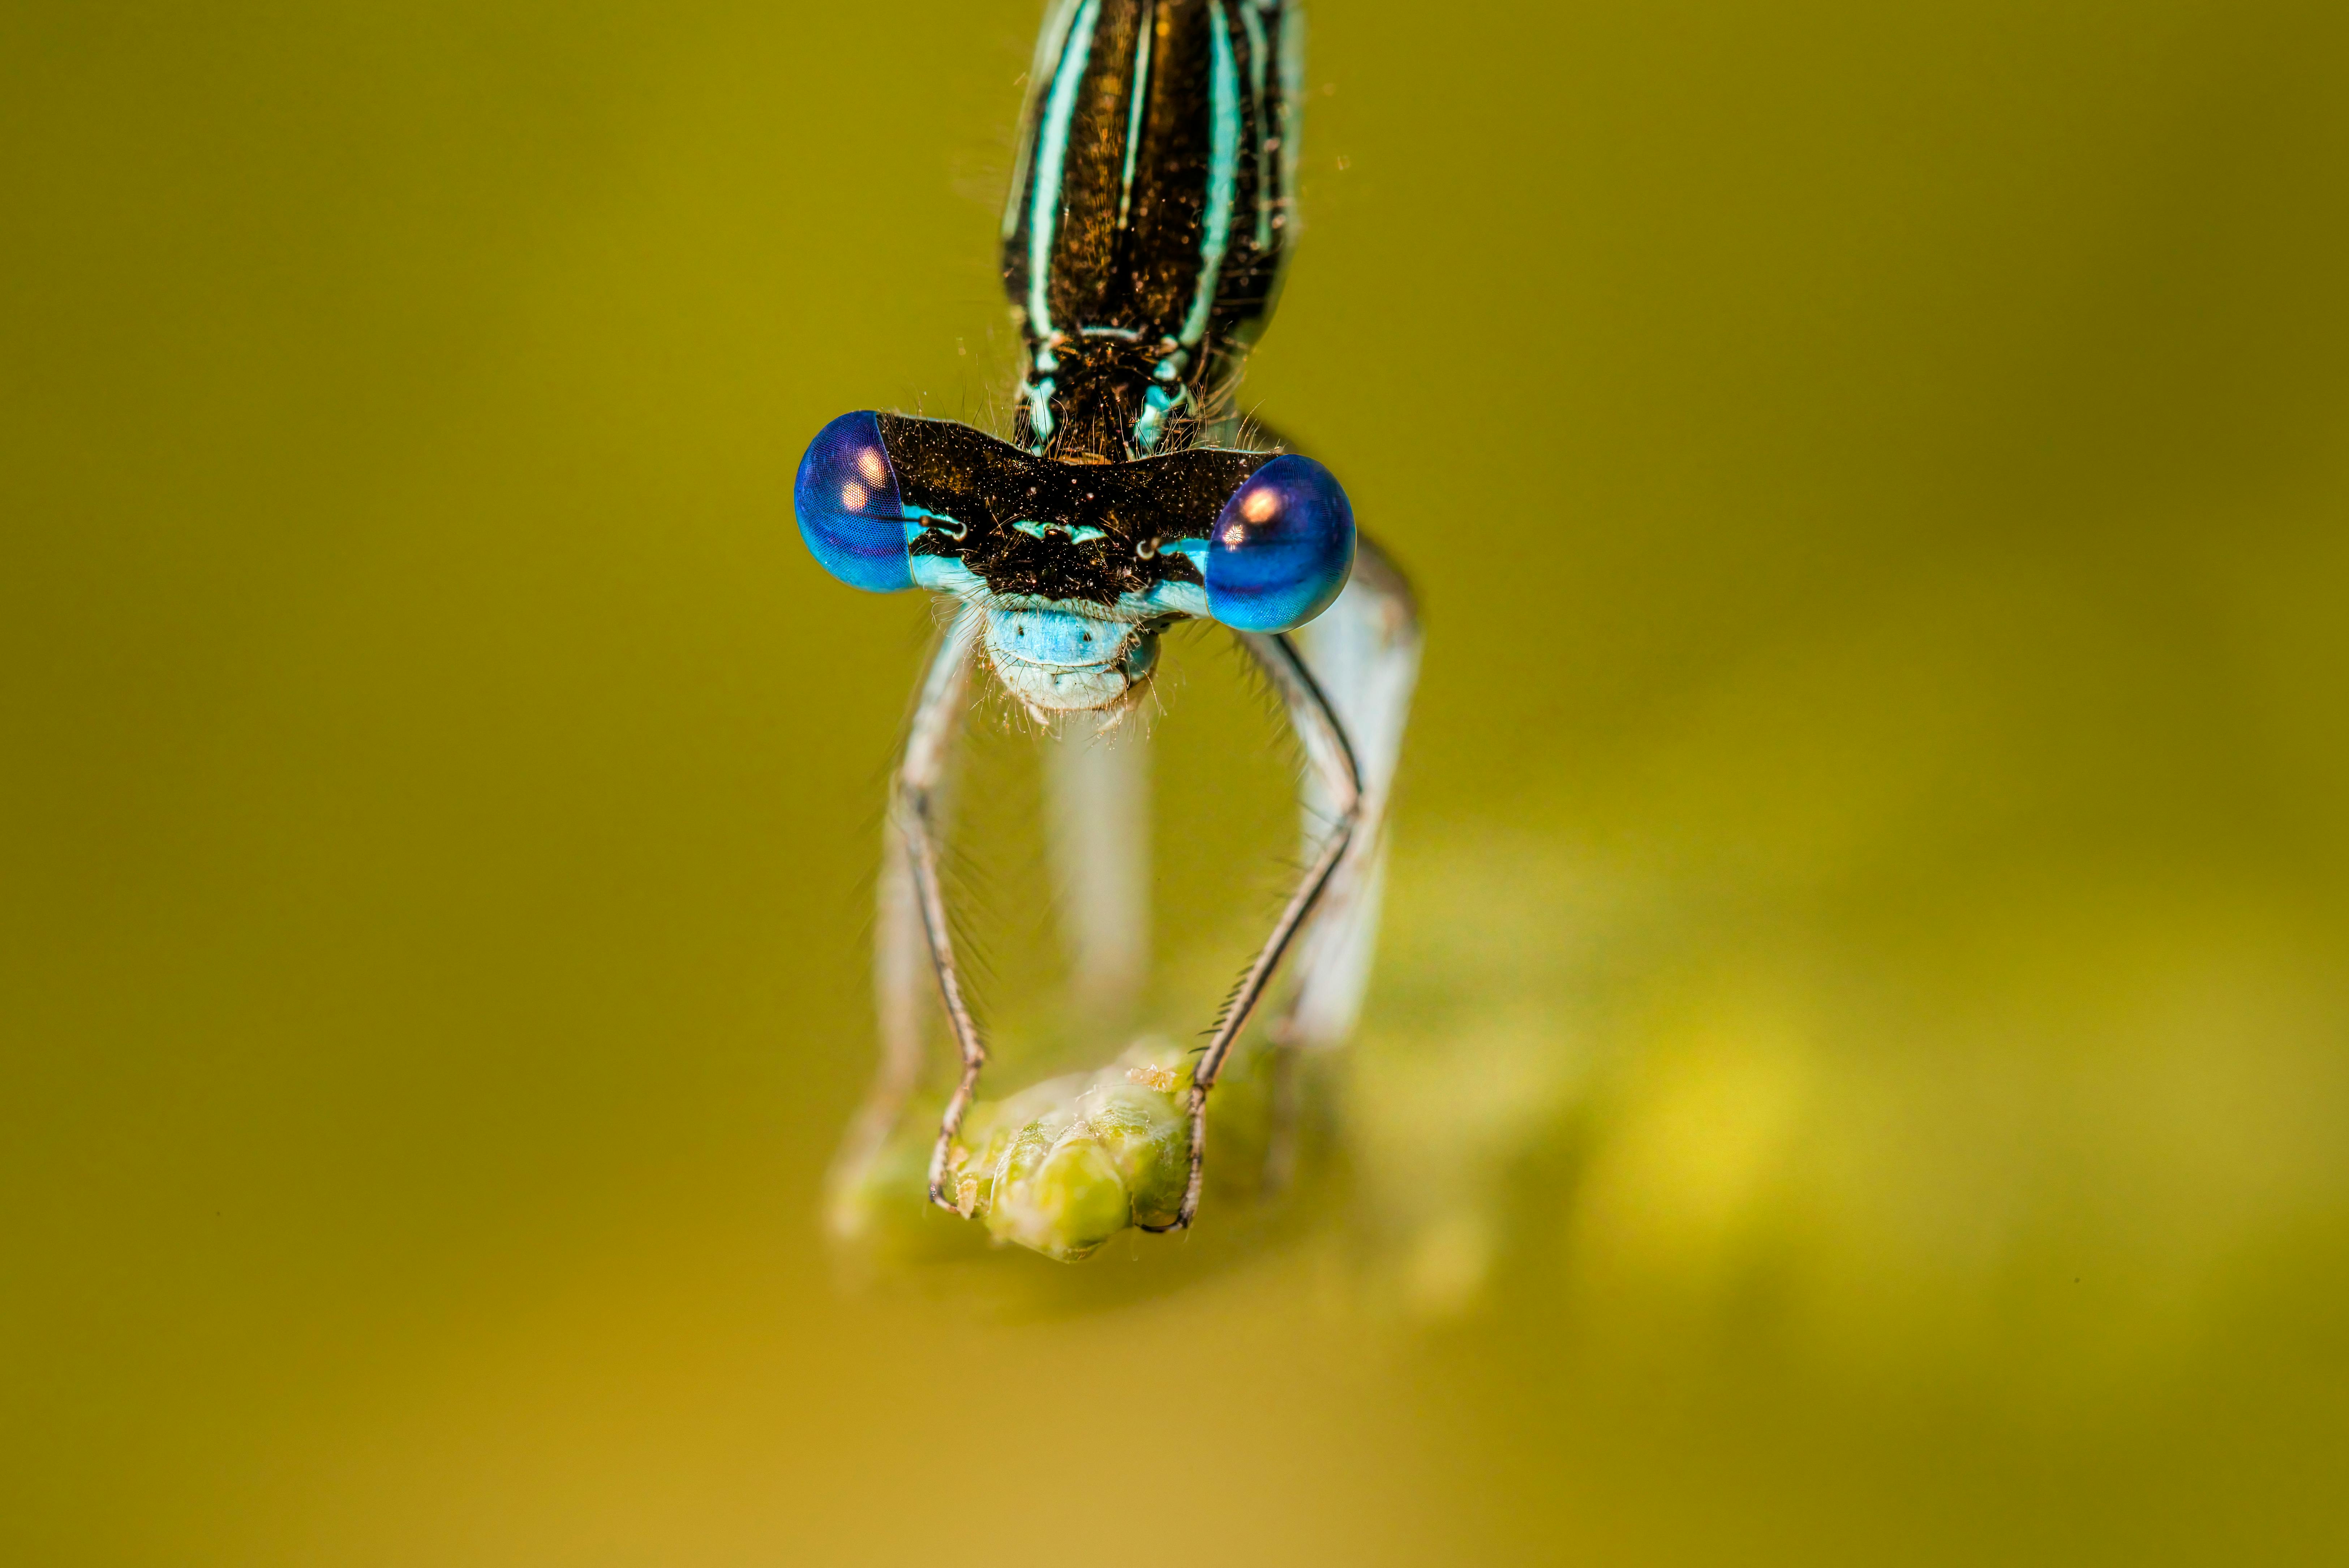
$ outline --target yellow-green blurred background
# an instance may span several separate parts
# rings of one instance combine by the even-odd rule
[[[864,941],[883,771],[927,624],[923,605],[838,589],[801,552],[785,495],[806,436],[848,407],[986,414],[1006,356],[993,241],[1034,0],[861,7],[688,3],[77,4],[0,13],[0,1558],[30,1564],[2321,1563],[2349,1556],[2349,11],[2282,0],[1644,0],[1315,6],[1304,244],[1247,395],[1330,463],[1424,591],[1430,648],[1397,830],[1390,945],[1348,1107],[1358,1178],[1334,1210],[1187,1278],[1180,1241],[1112,1251],[1045,1306],[947,1274],[843,1287],[819,1231],[821,1172],[869,1068]],[[1271,731],[1212,643],[1180,644],[1159,745],[1162,814],[1221,847],[1171,873],[1168,917],[1227,934],[1259,917],[1292,821],[1257,751],[1228,788],[1218,769]],[[1012,887],[992,1006],[1042,985],[1035,909]],[[1084,1284],[1172,1261],[1139,1293]]]

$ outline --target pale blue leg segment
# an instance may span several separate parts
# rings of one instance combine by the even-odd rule
[[[1151,834],[1149,741],[1138,723],[1102,728],[1073,717],[1046,747],[1045,773],[1050,854],[1063,944],[1071,966],[1073,993],[1081,1007],[1095,1017],[1121,1021],[1133,1010],[1150,965]]]

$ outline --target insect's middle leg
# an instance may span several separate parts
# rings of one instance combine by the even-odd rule
[[[1304,1053],[1341,1046],[1352,1034],[1373,958],[1385,874],[1385,818],[1419,665],[1421,635],[1415,601],[1402,574],[1375,544],[1362,537],[1350,580],[1336,603],[1296,635],[1307,663],[1351,743],[1360,781],[1360,810],[1348,847],[1298,946],[1287,1006],[1266,1031],[1273,1050],[1273,1097],[1265,1163],[1267,1190],[1282,1190],[1294,1173]],[[1316,769],[1306,776],[1301,799],[1309,854],[1336,807]]]
[[[1359,822],[1348,852],[1299,946],[1289,1003],[1271,1032],[1279,1045],[1302,1048],[1336,1046],[1351,1036],[1369,978],[1381,908],[1386,862],[1385,818],[1419,667],[1422,636],[1416,603],[1406,580],[1382,551],[1363,537],[1349,585],[1329,610],[1296,634],[1307,663],[1351,743],[1361,782]],[[1317,773],[1308,776],[1302,795],[1309,847],[1336,807]]]

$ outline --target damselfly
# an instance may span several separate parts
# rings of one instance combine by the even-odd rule
[[[959,1130],[988,1055],[958,972],[940,877],[938,794],[978,662],[1046,726],[1116,726],[1151,683],[1163,631],[1183,618],[1209,618],[1236,633],[1278,694],[1306,755],[1307,869],[1192,1063],[1187,1089],[1188,1168],[1179,1209],[1154,1231],[1187,1227],[1199,1204],[1208,1095],[1285,958],[1297,950],[1287,996],[1267,1033],[1284,1048],[1335,1045],[1350,1032],[1367,978],[1381,882],[1382,816],[1418,661],[1417,615],[1402,576],[1356,529],[1349,500],[1330,471],[1241,418],[1235,396],[1245,356],[1270,319],[1296,228],[1302,29],[1299,7],[1280,0],[1059,0],[1038,45],[1003,232],[1003,276],[1027,350],[1009,441],[950,421],[868,411],[842,415],[815,436],[798,470],[794,507],[807,546],[832,574],[863,590],[928,589],[956,605],[921,683],[895,780],[877,943],[885,1065],[878,1105],[885,1119],[904,1100],[920,1048],[922,969],[931,972],[961,1063],[927,1166],[930,1202],[969,1212],[949,1185]],[[1094,891],[1075,906],[1096,925],[1137,931],[1147,879],[1103,878],[1079,862],[1066,875]],[[1092,769],[1061,810],[1112,829],[1122,819],[1113,769]],[[1115,856],[1101,831],[1060,834],[1063,857]]]

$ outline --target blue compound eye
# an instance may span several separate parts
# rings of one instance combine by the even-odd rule
[[[1354,554],[1355,532],[1351,510],[1341,488],[1325,467],[1301,456],[1285,454],[1263,465],[1227,500],[1208,541],[1204,572],[1210,614],[1219,622],[1238,631],[1259,633],[1283,632],[1314,618],[1334,600],[1348,580]]]
[[[817,562],[831,574],[852,586],[874,593],[912,587],[903,505],[874,413],[861,411],[842,416],[826,425],[812,441],[799,467],[794,490],[794,509],[802,537]]]

